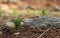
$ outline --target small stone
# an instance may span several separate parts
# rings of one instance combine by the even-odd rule
[[[21,22],[21,25],[25,24],[23,23],[25,22]]]
[[[53,7],[54,11],[59,11],[60,10],[59,5],[58,7],[57,5]]]
[[[32,19],[28,18],[26,18],[22,20],[26,23],[28,23],[32,22]]]
[[[0,34],[2,35],[3,34],[0,30]]]
[[[15,35],[19,35],[21,33],[18,32],[16,33],[13,34]]]
[[[15,28],[15,24],[12,22],[6,22],[6,24],[8,27]]]

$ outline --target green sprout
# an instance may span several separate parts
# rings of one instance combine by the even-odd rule
[[[46,11],[44,9],[41,11],[41,15],[44,16],[46,15]]]
[[[20,18],[15,18],[13,21],[13,22],[15,25],[15,29],[18,30],[21,25],[22,19],[21,18],[19,19]]]
[[[12,14],[17,16],[18,14],[17,10],[15,9],[13,9],[12,12]]]

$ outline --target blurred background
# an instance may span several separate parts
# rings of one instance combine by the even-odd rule
[[[47,16],[49,13],[50,17],[51,15],[54,16],[59,16],[60,14],[59,12],[60,12],[60,11],[58,11],[57,12],[56,14],[55,12],[57,11],[53,11],[55,10],[53,9],[56,8],[60,10],[60,4],[60,0],[0,0],[0,5],[1,9],[7,11],[7,10],[10,11],[11,9],[15,9],[22,15],[26,15],[24,16],[29,15],[40,15],[41,8],[42,9],[46,9]],[[28,13],[29,13],[29,14],[28,15]]]

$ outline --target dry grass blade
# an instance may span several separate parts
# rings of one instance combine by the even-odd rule
[[[39,36],[36,38],[41,38],[41,36],[45,34],[45,33],[51,29],[51,27],[50,27]]]

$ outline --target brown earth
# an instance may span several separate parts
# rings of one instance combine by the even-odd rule
[[[22,27],[20,29],[20,34],[16,36],[14,35],[7,34],[3,35],[5,34],[1,35],[0,34],[0,38],[35,38],[39,37],[39,35],[43,33],[45,30],[40,29],[36,28],[32,28],[32,27],[26,25],[22,25]],[[43,38],[60,38],[60,26],[59,28],[53,29],[51,29],[45,33],[45,34],[40,37]]]
[[[41,38],[60,38],[60,27],[58,28],[49,30],[49,31],[44,34]]]
[[[20,32],[19,30],[20,34],[19,35],[15,35],[11,34],[13,35],[8,34],[4,34],[0,35],[0,38],[36,38],[40,36],[45,30],[39,28],[31,27],[25,24],[23,24],[20,28]],[[40,37],[41,38],[60,38],[60,27],[52,29],[51,29],[45,33],[45,34]],[[30,17],[28,18],[32,18],[34,17]],[[7,33],[8,33],[8,32],[7,31]]]

